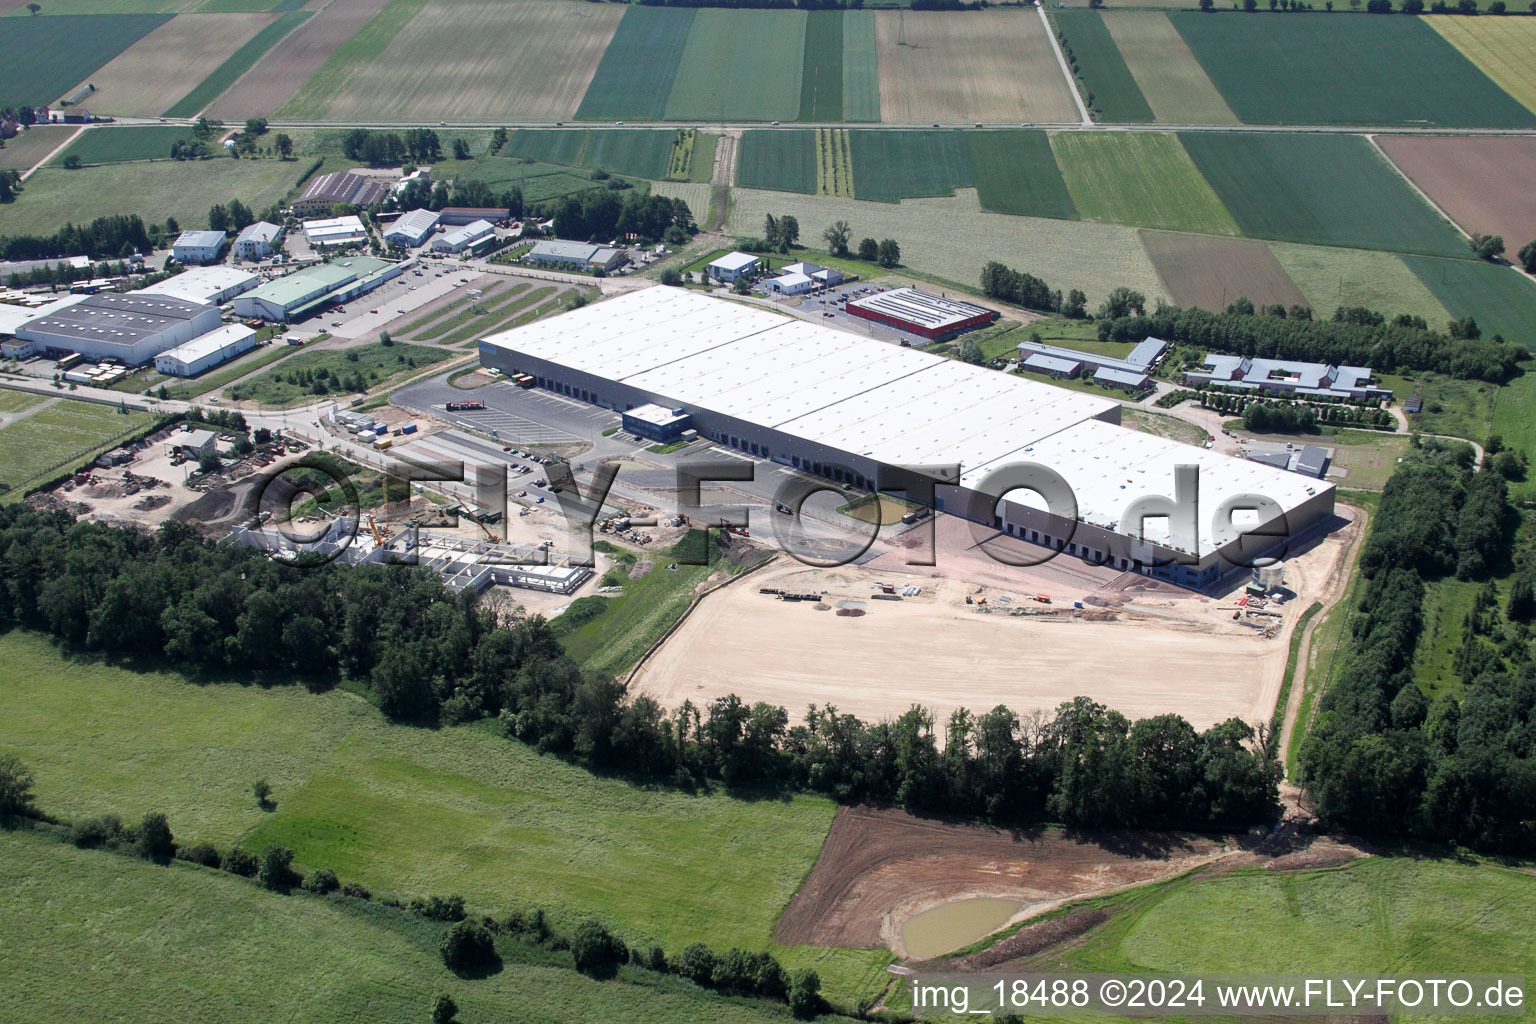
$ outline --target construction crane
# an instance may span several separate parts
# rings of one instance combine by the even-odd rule
[[[388,536],[380,528],[374,516],[370,514],[367,518],[377,546],[381,548],[385,546]]]
[[[501,538],[494,532],[482,521],[478,518],[472,517],[482,530],[490,542],[495,543],[500,543]]]

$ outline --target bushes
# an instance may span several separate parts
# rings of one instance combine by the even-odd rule
[[[0,756],[0,815],[30,815],[34,813],[34,777],[19,758],[8,754]]]
[[[576,969],[582,973],[601,980],[613,977],[621,966],[630,960],[628,948],[610,933],[596,919],[590,919],[577,926],[570,939],[570,946]]]
[[[462,921],[465,917],[464,900],[462,896],[452,896],[445,899],[435,896],[431,896],[423,900],[419,898],[411,901],[408,909],[428,919],[446,922]]]
[[[290,868],[294,854],[291,849],[270,844],[264,851],[256,875],[257,882],[269,890],[277,892],[286,892],[303,881],[303,876]]]
[[[340,888],[340,884],[334,872],[326,867],[311,873],[305,880],[302,886],[305,890],[318,895],[326,895],[336,891]]]
[[[237,846],[232,848],[223,858],[219,866],[226,872],[243,877],[256,877],[260,864],[257,856]]]
[[[71,829],[71,839],[75,846],[82,849],[98,848],[115,844],[123,831],[122,824],[117,815],[104,815],[75,822]]]
[[[788,997],[789,1007],[796,1018],[806,1020],[818,1015],[824,1007],[824,1001],[820,995],[820,982],[818,973],[812,969],[804,969],[796,972],[792,980]]]
[[[216,869],[221,866],[221,858],[216,848],[208,843],[202,842],[178,850],[177,854],[178,858],[189,862]]]
[[[168,861],[175,855],[176,845],[166,817],[163,813],[151,812],[146,815],[138,829],[136,849],[139,855],[147,859],[162,863]]]
[[[492,965],[497,960],[492,933],[481,923],[462,919],[453,925],[444,935],[440,943],[440,953],[445,964],[455,972],[466,972]]]

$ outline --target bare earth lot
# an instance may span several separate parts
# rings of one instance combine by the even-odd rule
[[[181,14],[160,26],[89,77],[89,82],[97,87],[85,104],[94,112],[119,115],[158,116],[193,89],[247,41],[279,16],[269,13],[236,13],[228,14]]]
[[[1530,184],[1536,180],[1536,137],[1437,137],[1378,135],[1374,140],[1395,164],[1462,228],[1469,233],[1502,235],[1511,253],[1536,236],[1536,192]]]
[[[969,13],[959,17],[940,12],[904,12],[905,46],[899,45],[902,15],[891,10],[875,13],[881,116],[887,122],[914,123],[970,121],[1066,123],[1080,119],[1040,19],[1031,11],[994,11]]]
[[[290,98],[308,78],[318,70],[338,47],[354,34],[384,6],[385,0],[331,0],[300,27],[287,36],[213,104],[209,111],[211,117],[234,119],[270,114]]]
[[[1307,305],[1307,300],[1287,274],[1265,242],[1252,240],[1149,230],[1143,232],[1143,241],[1151,260],[1176,304],[1220,311],[1238,297],[1246,297],[1257,304]]]

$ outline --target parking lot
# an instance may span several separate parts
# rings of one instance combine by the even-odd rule
[[[302,336],[313,336],[325,330],[339,339],[350,340],[376,336],[378,332],[389,329],[394,322],[419,310],[438,299],[488,285],[494,279],[474,271],[462,272],[425,264],[383,284],[378,288],[345,303],[340,308],[327,310],[291,327]]]
[[[853,316],[844,311],[843,302],[884,290],[880,286],[856,282],[827,289],[823,294],[778,298],[771,293],[766,295],[778,305],[814,322],[859,334],[877,340],[916,347],[931,344],[928,339]]]

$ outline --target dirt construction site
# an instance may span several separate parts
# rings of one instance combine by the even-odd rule
[[[1072,558],[1020,570],[991,561],[941,516],[935,566],[907,566],[904,550],[894,549],[860,567],[812,568],[786,556],[702,600],[677,630],[634,674],[631,687],[671,707],[735,693],[747,702],[765,701],[797,712],[810,704],[831,704],[870,722],[897,717],[916,703],[930,709],[941,723],[959,706],[980,712],[1002,703],[1021,715],[1048,711],[1077,696],[1087,696],[1132,718],[1177,712],[1200,730],[1234,716],[1252,724],[1269,721],[1282,682],[1292,628],[1310,602],[1332,591],[1357,532],[1350,524],[1351,510],[1340,507],[1340,524],[1286,561],[1285,599],[1256,610],[1241,604],[1242,588],[1224,597],[1201,596],[1139,576],[1088,567]]]

